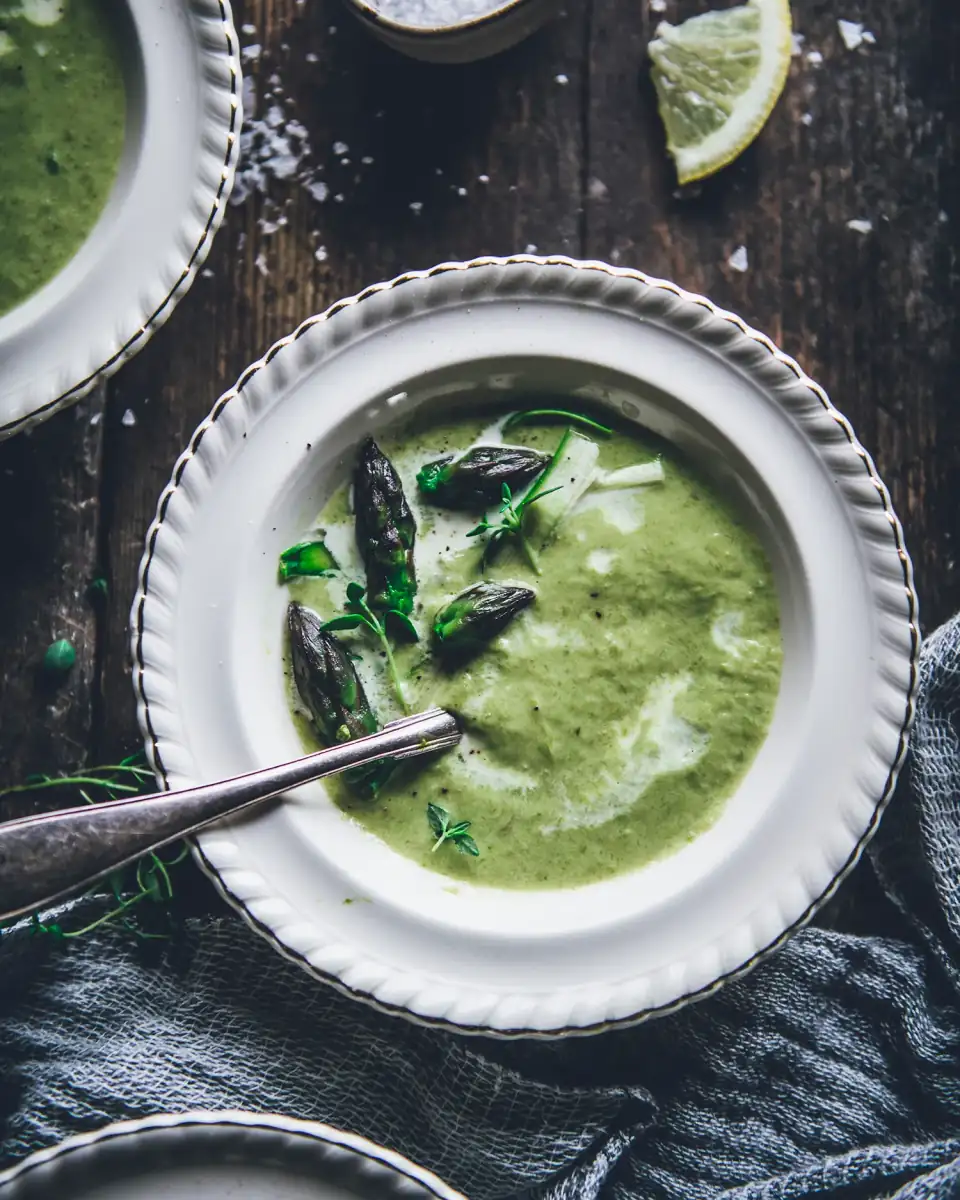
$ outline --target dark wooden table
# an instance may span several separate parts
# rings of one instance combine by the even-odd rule
[[[957,402],[960,192],[960,4],[948,0],[794,0],[795,27],[823,60],[796,55],[785,95],[758,143],[725,173],[681,196],[665,152],[644,52],[658,18],[641,0],[568,0],[566,15],[527,43],[493,60],[459,68],[420,66],[376,45],[336,0],[244,0],[234,14],[264,53],[251,68],[263,106],[270,76],[278,76],[288,114],[303,122],[331,193],[322,204],[294,183],[271,189],[289,222],[271,234],[260,224],[264,201],[258,194],[231,208],[202,278],[140,356],[88,401],[0,449],[0,787],[29,774],[115,760],[139,746],[128,660],[127,616],[145,532],[173,463],[195,426],[243,368],[302,319],[366,284],[439,261],[533,248],[633,266],[706,294],[769,334],[825,386],[874,454],[907,530],[927,629],[958,607],[960,581],[954,555],[960,459],[960,406]],[[38,668],[47,644],[63,636],[77,646],[77,664],[65,685],[51,689]],[[837,17],[864,21],[877,44],[848,52],[838,34]],[[668,15],[677,20],[708,6],[695,0],[669,0]],[[840,893],[847,896],[870,895],[863,867]],[[731,270],[728,256],[742,244],[749,253],[747,272]],[[109,583],[105,599],[87,592],[97,576]],[[220,904],[198,883],[196,905]],[[846,227],[851,218],[872,222],[866,235]],[[3,812],[13,816],[34,802],[5,802]]]

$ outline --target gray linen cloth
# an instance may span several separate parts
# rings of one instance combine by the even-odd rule
[[[574,1042],[503,1044],[425,1030],[343,998],[282,959],[238,919],[196,921],[188,931],[186,952],[148,967],[122,935],[104,932],[65,946],[12,933],[0,941],[0,1163],[112,1119],[193,1107],[243,1107],[321,1119],[371,1137],[434,1169],[474,1200],[513,1196],[552,1200],[880,1198],[924,1200],[960,1194],[960,622],[955,620],[927,641],[922,658],[922,691],[907,775],[861,871],[877,873],[877,905],[889,910],[881,926],[898,932],[870,938],[810,927],[746,979],[678,1014],[623,1032]]]

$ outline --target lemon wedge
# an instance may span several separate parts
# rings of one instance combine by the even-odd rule
[[[675,161],[681,185],[711,175],[734,160],[759,134],[782,93],[788,73],[792,48],[792,28],[789,0],[749,0],[745,5],[695,16],[676,26],[662,21],[649,48],[659,109],[666,131],[668,149]]]

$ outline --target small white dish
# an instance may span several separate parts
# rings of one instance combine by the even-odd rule
[[[132,357],[167,319],[201,268],[223,217],[235,170],[242,114],[238,44],[228,0],[170,0],[166,4],[119,0],[110,6],[118,21],[127,94],[126,136],[118,176],[102,216],[71,261],[41,289],[0,319],[0,439],[26,429],[80,398]]]
[[[413,58],[436,63],[459,64],[486,58],[510,48],[534,33],[560,11],[560,0],[490,0],[485,4],[475,0],[463,5],[460,19],[441,21],[431,14],[442,8],[451,10],[450,0],[442,6],[434,0],[406,0],[402,7],[396,3],[386,4],[381,0],[347,0],[349,8],[374,36],[394,49]]]
[[[603,264],[521,256],[448,263],[370,288],[306,322],[247,370],[199,428],[178,462],[149,534],[131,624],[139,716],[151,762],[168,787],[182,787],[292,757],[301,750],[286,704],[281,666],[285,590],[276,583],[277,556],[308,524],[347,471],[347,458],[363,434],[407,417],[421,404],[468,405],[479,388],[586,397],[668,438],[741,499],[770,557],[780,601],[785,666],[769,737],[716,824],[681,852],[633,873],[577,889],[517,893],[454,883],[407,860],[342,815],[316,784],[266,814],[218,827],[198,838],[198,858],[225,895],[276,948],[340,989],[381,1008],[466,1032],[555,1036],[611,1028],[676,1008],[744,972],[809,919],[856,862],[895,785],[912,713],[919,636],[911,567],[888,493],[845,419],[799,367],[736,317],[670,284]]]
[[[159,1115],[112,1124],[96,1131],[72,1137],[58,1145],[36,1153],[0,1175],[0,1198],[13,1200],[143,1200],[276,1200],[465,1200],[430,1172],[363,1138],[323,1124],[275,1115],[240,1111],[194,1112]]]

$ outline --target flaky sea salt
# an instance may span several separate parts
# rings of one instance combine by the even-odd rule
[[[806,55],[806,61],[813,66],[820,66],[823,62],[823,58],[822,53],[816,50],[811,50]]]
[[[257,101],[257,92],[255,79],[251,76],[244,76],[242,84],[242,89],[241,93],[244,118],[245,123],[249,121],[256,115]]]
[[[865,30],[863,24],[843,19],[838,19],[837,23],[840,34],[845,46],[849,50],[855,50],[865,43],[870,44],[875,44],[875,38],[873,34]]]
[[[319,180],[313,180],[305,184],[305,189],[314,200],[319,203],[323,203],[329,198],[329,188],[326,182],[318,179]]]
[[[451,27],[485,15],[503,6],[502,0],[369,0],[371,7],[385,17],[398,24],[421,28]]]
[[[649,7],[652,13],[662,13],[666,11],[667,5],[666,0],[649,0]]]
[[[609,190],[606,184],[598,178],[593,177],[588,181],[587,191],[589,198],[596,200],[602,200],[608,198]]]
[[[467,188],[461,186],[456,189],[458,196],[464,197],[468,195]]]
[[[328,252],[325,246],[321,245],[315,249],[314,256],[317,262],[326,262],[328,258]]]
[[[537,253],[538,248],[536,244],[530,243],[526,245],[524,252],[526,254],[533,255]]]
[[[792,33],[792,48],[791,52],[793,57],[797,57],[801,55],[803,51],[803,45],[805,41],[805,35],[798,33]]]
[[[565,73],[560,73],[555,76],[555,82],[561,86],[565,86],[569,84],[569,78]]]
[[[262,52],[262,46],[258,43],[253,43],[244,47],[241,52],[241,58],[244,63],[253,63],[260,59]]]
[[[205,279],[210,279],[214,277],[214,272],[209,268],[203,268],[200,273],[201,277]]]
[[[133,427],[138,423],[135,415],[131,409],[127,409],[123,414],[121,420],[121,424],[125,427]]]
[[[852,219],[846,222],[846,227],[852,231],[864,235],[871,233],[873,229],[872,221],[864,219]]]
[[[745,246],[741,245],[735,249],[728,259],[728,265],[731,269],[740,273],[747,272],[749,265],[748,251]]]
[[[249,23],[241,25],[241,32],[246,36],[255,36],[257,32],[256,26]]]
[[[411,202],[409,205],[410,210],[416,215],[418,216],[422,213],[423,207],[423,203],[418,201],[419,202]]]
[[[316,53],[312,52],[308,52],[305,56],[305,60],[307,63],[314,64],[319,61],[319,57]]]
[[[477,178],[480,183],[485,185],[489,183],[490,179],[489,175],[485,174],[480,174]]]
[[[257,256],[254,263],[255,266],[261,275],[265,277],[269,275],[269,271],[267,266],[266,257],[262,250]]]
[[[335,141],[332,146],[332,151],[335,156],[340,157],[347,154],[349,150],[349,146],[345,143],[341,141]]]
[[[813,116],[810,112],[806,112],[800,116],[801,125],[802,124],[809,127],[813,122]]]
[[[374,162],[374,158],[368,155],[361,158],[361,163],[364,165],[372,165]]]

